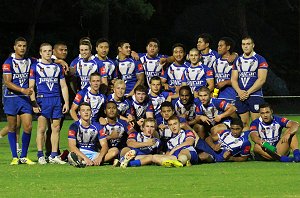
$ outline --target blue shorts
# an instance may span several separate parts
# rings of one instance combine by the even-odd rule
[[[89,160],[93,160],[98,156],[98,152],[93,151],[84,149],[79,149],[86,157],[87,155],[87,158],[91,159]]]
[[[191,157],[190,162],[193,164],[197,164],[198,162],[198,156],[196,150],[191,146],[187,146],[183,147],[177,150],[173,153],[173,156],[176,156],[178,160],[179,152],[180,154],[181,150],[185,149],[189,150]]]
[[[199,152],[204,152],[212,156],[215,162],[221,162],[225,161],[225,158],[224,160],[223,155],[225,151],[224,152],[222,151],[219,153],[215,152],[205,141],[206,140],[200,139],[199,139],[197,144],[196,146],[196,150]]]
[[[41,109],[41,115],[45,117],[46,118],[50,119],[50,118],[54,119],[58,119],[63,117],[62,110],[61,97],[47,97],[43,98],[37,98],[37,102]]]
[[[237,112],[238,114],[242,114],[250,111],[250,112],[254,113],[258,113],[259,111],[259,105],[263,104],[264,102],[264,101],[263,97],[257,96],[251,96],[246,100],[241,102],[239,97],[236,98],[235,105],[237,108]]]
[[[14,116],[26,113],[28,114],[32,114],[33,112],[29,97],[23,97],[25,96],[20,97],[19,96],[15,97],[5,97],[3,98],[4,110],[5,114]]]
[[[129,147],[131,150],[135,150],[136,152],[136,156],[141,155],[152,155],[152,154],[147,152],[143,152],[141,149]]]

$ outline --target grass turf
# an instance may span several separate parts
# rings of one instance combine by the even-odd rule
[[[91,167],[82,169],[74,168],[68,165],[36,165],[30,166],[26,165],[10,166],[11,156],[7,137],[0,139],[0,197],[87,197],[194,197],[300,197],[300,164],[295,163],[263,162],[221,163],[196,165],[191,167],[177,168],[167,168],[156,166],[134,167],[125,169],[115,168],[111,166]],[[61,133],[61,149],[67,149],[67,130],[71,121],[66,121]],[[35,144],[36,124],[34,121],[32,141],[30,147],[29,157],[36,161],[36,148]],[[288,117],[291,119],[300,121],[299,117]],[[0,126],[1,128],[7,123],[1,122]]]

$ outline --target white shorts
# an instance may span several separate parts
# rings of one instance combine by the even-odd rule
[[[88,150],[84,149],[79,149],[80,151],[90,159],[93,160],[98,156],[98,152]]]

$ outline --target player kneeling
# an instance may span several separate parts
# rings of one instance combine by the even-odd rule
[[[78,167],[82,167],[82,163],[88,166],[94,166],[92,165],[99,166],[103,161],[104,157],[108,151],[108,145],[105,133],[103,127],[99,123],[95,122],[91,123],[91,108],[90,104],[84,102],[79,105],[79,109],[80,119],[72,124],[69,129],[68,136],[69,149],[71,151],[68,157],[70,164]],[[98,153],[97,144],[98,140],[102,148]]]
[[[172,135],[171,139],[167,142],[168,150],[166,154],[167,155],[154,155],[153,158],[153,162],[159,165],[162,165],[166,167],[183,167],[184,165],[189,166],[191,166],[191,164],[196,164],[198,161],[198,157],[196,151],[193,146],[196,138],[194,133],[192,131],[188,130],[184,130],[180,128],[180,123],[179,118],[175,115],[174,115],[169,118],[168,123],[170,129],[172,133]]]
[[[135,132],[130,133],[128,137],[127,144],[128,147],[123,148],[120,155],[120,167],[125,168],[128,166],[138,166],[150,164],[152,163],[152,154],[155,154],[159,148],[160,144],[160,140],[154,137],[153,135],[156,129],[156,123],[155,119],[151,118],[148,118],[144,120],[142,127],[142,131],[141,133]],[[113,166],[117,166],[118,162],[115,162]]]

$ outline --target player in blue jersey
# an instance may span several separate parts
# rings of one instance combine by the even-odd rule
[[[75,74],[75,76],[80,78],[81,83],[78,90],[80,90],[84,88],[89,85],[89,78],[91,74],[97,71],[101,74],[101,83],[104,84],[108,85],[107,79],[107,75],[103,62],[98,59],[93,59],[92,52],[92,46],[90,42],[86,41],[82,41],[79,45],[79,49],[81,57],[82,58],[77,58],[72,61],[70,70],[71,74]]]
[[[248,138],[249,134],[249,131],[243,132],[243,125],[242,121],[238,118],[233,118],[231,124],[230,129],[220,131],[216,131],[212,132],[210,136],[206,140],[199,139],[196,146],[196,149],[199,153],[200,162],[219,162],[232,161],[239,162],[246,161],[250,155],[251,144]]]
[[[209,134],[209,132],[225,130],[226,129],[230,126],[230,119],[234,117],[236,117],[236,107],[233,105],[229,103],[224,100],[213,98],[211,98],[211,94],[210,90],[206,87],[202,87],[199,91],[199,98],[202,104],[199,106],[200,112],[198,116],[197,115],[197,119],[201,121],[200,123],[203,127],[196,129],[198,131],[196,132],[201,131],[197,134],[203,139]]]
[[[133,122],[136,130],[139,131],[140,126],[142,126],[144,119],[149,118],[153,118],[154,116],[154,111],[151,99],[147,96],[147,89],[146,87],[142,85],[138,85],[134,90],[134,94],[131,99],[131,106],[127,114],[128,120],[129,122]]]
[[[169,118],[168,123],[170,129],[172,133],[171,139],[167,142],[168,150],[166,154],[164,155],[154,155],[153,157],[153,161],[154,163],[168,167],[173,167],[171,166],[179,167],[183,167],[184,165],[189,166],[192,164],[196,164],[198,161],[197,151],[193,148],[196,138],[195,134],[191,131],[189,130],[185,130],[181,129],[180,124],[180,119],[175,115],[174,115]]]
[[[296,134],[299,129],[299,123],[286,118],[273,115],[273,111],[270,105],[265,103],[260,106],[259,111],[260,117],[252,122],[250,128],[251,132],[250,136],[254,143],[255,143],[254,147],[255,159],[260,160],[275,160],[274,156],[268,152],[263,146],[264,142],[266,142],[275,147],[276,147],[277,153],[281,156],[280,161],[286,162],[291,161],[300,162],[300,155],[297,136]],[[293,152],[294,158],[288,158],[289,152],[291,149]],[[284,128],[286,128],[285,133],[282,132]]]
[[[96,45],[96,49],[97,53],[95,56],[96,58],[94,59],[98,59],[103,62],[107,76],[108,84],[110,88],[109,91],[110,94],[112,91],[113,84],[115,80],[117,77],[117,72],[116,67],[114,61],[113,61],[107,57],[110,48],[110,44],[108,40],[104,38],[101,38],[97,40]]]
[[[51,56],[52,54],[52,46],[47,43],[42,43],[40,49],[41,61],[32,65],[30,71],[29,87],[35,87],[36,85],[37,94],[33,93],[30,97],[33,105],[33,111],[39,115],[38,120],[37,138],[38,160],[39,164],[46,164],[45,158],[43,153],[44,137],[47,125],[47,120],[50,120],[51,124],[52,132],[51,137],[52,151],[49,157],[49,162],[52,163],[64,164],[65,162],[61,160],[57,153],[59,140],[60,125],[60,121],[62,114],[68,112],[69,108],[69,100],[68,89],[65,80],[64,76],[64,72],[62,66],[52,62]],[[64,106],[61,105],[61,92],[64,100]]]
[[[232,86],[231,81],[231,77],[232,65],[233,65],[228,59],[233,51],[234,49],[234,42],[231,38],[227,37],[224,37],[219,40],[218,47],[218,53],[219,53],[221,57],[216,59],[213,64],[212,68],[214,72],[215,86],[218,90],[219,88],[218,98],[221,99],[225,100],[230,103],[233,104],[235,103],[236,93]]]
[[[242,56],[238,57],[233,66],[232,71],[232,76],[231,78],[232,86],[237,93],[236,101],[235,104],[237,108],[237,112],[240,116],[244,124],[244,130],[249,129],[249,119],[251,115],[251,120],[256,120],[259,116],[259,105],[264,103],[263,95],[262,91],[262,87],[266,81],[268,69],[268,65],[264,57],[259,55],[254,52],[254,42],[252,38],[247,36],[242,39],[242,48],[244,53]]]
[[[140,61],[135,60],[130,57],[131,51],[131,47],[128,41],[120,41],[118,44],[118,55],[117,66],[118,74],[121,79],[125,81],[126,85],[126,88],[125,95],[130,96],[134,95],[134,89],[139,85],[144,84],[144,71],[143,66]]]
[[[26,52],[27,47],[27,43],[26,38],[20,37],[15,40],[14,45],[15,57],[9,57],[4,63],[2,67],[3,72],[3,76],[5,87],[3,99],[4,108],[4,112],[7,116],[8,128],[8,138],[13,159],[12,160],[11,165],[16,165],[20,163],[29,164],[36,164],[27,158],[27,154],[30,141],[31,137],[32,125],[32,108],[30,102],[29,96],[33,94],[33,89],[28,87],[28,83],[30,67],[33,61],[32,59],[24,57]],[[22,152],[19,160],[18,156],[16,143],[17,143],[16,131],[17,125],[17,116],[20,115],[20,119],[22,123],[23,128],[22,143]]]
[[[185,57],[185,49],[184,45],[180,43],[175,43],[172,48],[173,52],[173,56],[175,60],[167,69],[167,70],[162,72],[162,82],[165,89],[165,90],[169,90],[173,92],[174,93],[178,93],[179,89],[182,84],[182,79],[183,73],[188,66],[184,59]]]
[[[99,121],[101,110],[103,111],[106,100],[106,96],[99,91],[101,82],[101,75],[97,72],[95,72],[90,75],[90,86],[87,87],[83,89],[77,93],[70,110],[70,114],[73,120],[75,121],[79,120],[78,116],[76,112],[78,108],[78,107],[82,102],[86,102],[89,103],[92,109],[92,118],[91,118],[93,122],[99,122]]]
[[[120,167],[125,168],[128,166],[138,166],[150,164],[152,163],[152,155],[158,153],[158,152],[160,145],[160,140],[154,137],[153,135],[156,129],[156,123],[154,119],[152,118],[147,118],[143,123],[142,128],[142,132],[133,132],[129,134],[127,141],[127,147],[123,148],[120,155]],[[117,166],[118,165],[116,161],[115,166]]]
[[[68,157],[70,164],[81,168],[83,163],[87,166],[97,166],[101,165],[108,150],[108,145],[105,134],[103,126],[96,122],[91,122],[92,110],[89,103],[84,102],[79,105],[79,109],[80,119],[72,124],[69,129],[68,136],[68,142],[70,151],[71,151]],[[101,148],[99,151],[97,144],[100,144]]]
[[[188,85],[191,89],[195,96],[199,95],[197,94],[199,90],[202,86],[206,86],[212,91],[214,88],[214,84],[213,71],[207,66],[203,64],[201,64],[200,59],[200,55],[199,51],[195,48],[194,48],[189,51],[189,59],[191,63],[185,71],[184,70],[183,77],[183,84],[181,85]]]
[[[151,78],[150,83],[149,97],[151,100],[153,105],[154,111],[154,115],[156,119],[161,116],[160,112],[160,108],[161,104],[165,101],[171,101],[171,100],[175,95],[171,92],[166,92],[161,90],[162,86],[161,79],[159,76],[155,76]]]
[[[155,38],[152,38],[147,41],[146,49],[147,53],[140,57],[140,60],[143,66],[147,82],[147,84],[150,88],[150,82],[151,78],[155,76],[159,76],[160,78],[163,69],[163,65],[160,64],[160,59],[162,58],[166,58],[166,56],[164,55],[159,54],[160,44],[159,40]]]

